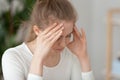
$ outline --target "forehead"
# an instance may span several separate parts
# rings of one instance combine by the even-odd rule
[[[74,23],[73,21],[65,21],[61,23],[65,24],[62,26],[64,27],[63,34],[61,34],[65,36],[71,33],[73,31]]]

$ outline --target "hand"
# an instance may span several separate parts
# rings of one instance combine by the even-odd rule
[[[73,32],[73,41],[69,44],[66,46],[69,48],[71,52],[75,54],[78,58],[82,58],[87,57],[87,48],[86,37],[85,33],[83,29],[81,29],[80,33],[75,25],[74,27]]]
[[[77,56],[80,62],[81,66],[82,72],[86,72],[91,71],[91,69],[89,59],[87,52],[87,48],[86,37],[84,30],[82,28],[80,32],[78,31],[76,26],[74,26],[73,35],[73,41],[69,44],[67,46],[71,51],[73,53]]]
[[[36,46],[34,53],[35,55],[39,56],[39,58],[43,60],[44,58],[45,60],[45,58],[48,54],[51,48],[58,38],[61,36],[63,28],[62,25],[64,24],[58,24],[60,25],[54,24],[48,27],[48,28],[43,31],[39,32],[39,34],[37,36],[36,43],[35,48]]]

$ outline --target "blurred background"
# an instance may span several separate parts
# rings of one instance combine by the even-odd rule
[[[120,36],[120,0],[70,0],[71,2],[74,6],[78,13],[78,16],[79,18],[76,24],[79,29],[82,27],[85,29],[87,37],[87,42],[89,55],[91,60],[91,64],[95,77],[96,80],[120,80]],[[33,5],[35,1],[36,0],[0,0],[0,58],[1,58],[3,53],[7,48],[15,46],[21,43],[24,36],[24,32],[26,28],[25,26],[20,25],[21,23],[22,22],[30,18],[29,17]],[[1,67],[0,65],[0,70],[1,80],[2,80],[2,72]]]

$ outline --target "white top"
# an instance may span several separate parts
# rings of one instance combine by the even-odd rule
[[[13,48],[11,48],[5,51],[5,52],[2,57],[2,68],[3,72],[4,80],[94,80],[93,73],[92,75],[92,71],[84,73],[82,73],[80,69],[80,65],[78,61],[76,56],[75,56],[66,48],[62,51],[61,56],[61,58],[59,64],[53,67],[49,67],[45,66],[43,68],[43,76],[39,76],[34,74],[30,74],[29,71],[30,66],[31,62],[33,56],[29,49],[25,43],[22,43],[22,44]]]

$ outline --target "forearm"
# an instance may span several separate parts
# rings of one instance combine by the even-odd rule
[[[39,56],[33,56],[33,57],[30,68],[30,73],[40,76],[42,76],[43,72],[43,62],[40,58]]]
[[[80,65],[81,63],[81,68],[82,72],[87,72],[91,71],[90,63],[89,58],[90,57],[87,56],[83,57],[78,57],[79,59]]]

